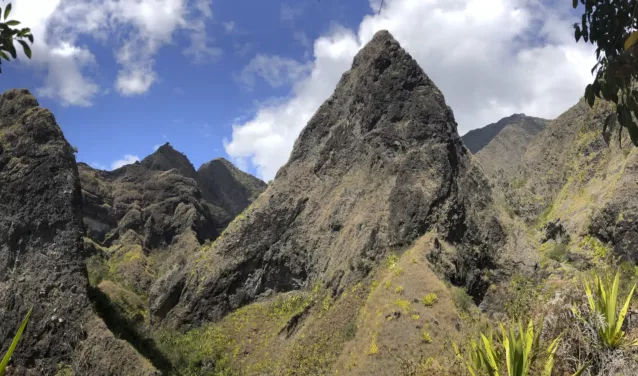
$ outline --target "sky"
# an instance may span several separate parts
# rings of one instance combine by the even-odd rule
[[[27,88],[37,97],[41,106],[51,109],[70,143],[78,149],[77,159],[96,168],[110,170],[143,158],[166,142],[187,155],[195,167],[220,156],[265,180],[270,180],[287,160],[296,138],[316,110],[332,93],[341,75],[348,70],[356,53],[379,30],[388,29],[442,91],[454,112],[460,135],[516,113],[553,119],[577,102],[591,78],[590,68],[595,64],[593,46],[574,42],[572,25],[579,17],[565,0],[384,0],[353,0],[13,0],[12,18],[31,28],[35,37],[32,60],[23,57],[3,65],[0,91],[16,87]]]

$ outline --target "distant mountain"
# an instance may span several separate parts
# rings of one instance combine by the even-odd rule
[[[550,122],[547,120],[529,117],[521,114],[517,114],[503,119],[496,124],[505,125],[487,144],[474,154],[490,177],[499,174],[503,174],[509,178],[516,176],[519,172],[525,154],[530,143],[546,126]],[[469,138],[476,138],[476,133]],[[493,124],[483,128],[484,129],[494,125]]]
[[[502,119],[495,123],[493,123],[481,128],[472,130],[465,134],[462,138],[465,145],[473,154],[476,154],[486,146],[505,128],[509,125],[516,124],[520,126],[524,131],[526,133],[537,133],[544,128],[548,120],[528,116],[524,114],[515,114]]]

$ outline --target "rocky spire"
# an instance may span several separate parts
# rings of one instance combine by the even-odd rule
[[[380,31],[356,56],[351,69],[343,75],[333,95],[321,106],[302,132],[296,142],[289,161],[278,173],[266,192],[260,196],[245,215],[232,223],[212,248],[194,256],[183,270],[174,270],[163,278],[151,298],[157,316],[183,324],[199,324],[207,320],[216,320],[226,313],[264,294],[305,288],[320,280],[337,295],[347,286],[358,281],[391,251],[400,249],[433,229],[444,239],[457,245],[458,253],[445,260],[440,256],[435,261],[447,266],[445,273],[454,283],[466,285],[479,298],[487,287],[481,271],[495,256],[504,236],[491,204],[491,191],[484,177],[461,142],[453,115],[439,90],[414,60],[387,31]]]

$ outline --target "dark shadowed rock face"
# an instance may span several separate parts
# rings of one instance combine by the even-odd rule
[[[205,243],[215,240],[233,218],[243,210],[264,190],[266,185],[260,180],[238,170],[227,161],[217,160],[207,163],[196,172],[186,157],[167,143],[141,162],[128,165],[111,172],[96,170],[83,163],[78,164],[84,200],[84,220],[87,230],[86,250],[90,250],[89,275],[92,285],[112,300],[124,316],[129,316],[134,326],[140,326],[137,311],[131,311],[127,305],[117,306],[118,295],[123,291],[146,305],[149,289],[159,276],[178,265],[183,264],[188,256],[196,251]],[[169,295],[165,298],[169,303],[180,296]],[[156,303],[165,306],[166,302]]]
[[[515,114],[502,119],[495,123],[490,124],[482,128],[471,130],[462,137],[464,143],[469,150],[474,154],[476,154],[489,144],[501,131],[511,125],[518,125],[518,128],[522,128],[527,133],[536,134],[544,128],[548,120],[528,116],[524,114]]]
[[[127,344],[114,338],[98,317],[93,313],[87,291],[88,286],[82,243],[82,205],[78,173],[73,153],[51,113],[39,107],[36,99],[25,90],[10,90],[0,96],[0,348],[6,349],[27,311],[33,306],[33,313],[28,327],[13,358],[13,374],[39,375],[56,373],[59,365],[70,365],[77,374],[105,375],[110,374],[134,374],[147,375],[153,373],[152,367]],[[96,343],[109,345],[102,353],[91,355],[82,351]]]
[[[228,161],[222,158],[219,158],[204,164],[197,170],[197,179],[203,192],[207,195],[210,201],[219,205],[233,217],[237,215],[251,204],[261,192],[265,190],[267,186],[264,182],[257,178],[238,169]]]
[[[207,320],[216,320],[228,312],[261,296],[276,292],[305,288],[316,282],[322,282],[336,294],[340,294],[345,286],[357,282],[390,252],[399,251],[427,232],[436,231],[441,238],[455,245],[458,252],[448,257],[433,257],[433,261],[453,283],[467,286],[478,298],[486,290],[483,270],[495,267],[499,246],[503,243],[504,233],[492,207],[490,188],[481,171],[462,144],[451,109],[446,105],[442,94],[407,52],[386,32],[380,32],[356,57],[351,70],[344,74],[334,93],[319,109],[298,138],[288,163],[281,168],[273,182],[244,215],[238,217],[212,246],[191,257],[186,267],[174,269],[159,281],[151,295],[152,308],[155,314],[177,324],[197,325]]]

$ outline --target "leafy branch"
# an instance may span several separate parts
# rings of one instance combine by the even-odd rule
[[[4,9],[0,8],[0,73],[2,72],[1,67],[2,59],[9,61],[12,59],[17,59],[17,52],[14,44],[16,42],[21,45],[25,55],[30,59],[32,55],[30,44],[32,45],[34,41],[30,28],[14,28],[20,24],[20,22],[16,20],[10,20],[9,17],[11,13],[12,7],[10,2]]]

